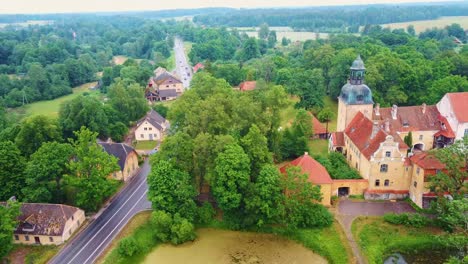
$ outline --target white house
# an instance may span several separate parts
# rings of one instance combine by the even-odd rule
[[[148,114],[137,122],[137,127],[135,131],[135,139],[138,141],[151,141],[155,140],[159,141],[163,138],[164,134],[169,127],[169,124],[167,120],[154,110],[152,110],[147,113]]]
[[[454,131],[457,140],[461,139],[465,136],[468,136],[468,92],[461,92],[457,93],[449,93],[445,94],[443,98],[437,103],[437,108],[441,115],[445,117]]]

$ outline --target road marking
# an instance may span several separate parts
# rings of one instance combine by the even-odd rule
[[[128,215],[135,207],[140,201],[142,198],[146,196],[147,190],[143,193],[143,194],[132,207],[127,213],[119,222],[114,228],[103,240],[90,255],[84,262],[85,264],[90,259],[109,237],[119,226],[125,219]],[[91,262],[92,263],[93,263],[95,259]],[[96,257],[97,258],[99,255]],[[128,218],[127,220],[129,220]]]
[[[108,220],[95,234],[75,255],[69,262],[70,263],[84,250],[87,246],[99,233],[111,220],[124,206],[130,199],[130,198],[134,196],[134,195],[139,189],[142,185],[146,183],[146,181],[143,181],[135,190],[130,196],[124,203]]]

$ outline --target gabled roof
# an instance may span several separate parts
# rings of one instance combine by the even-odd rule
[[[31,203],[22,203],[20,208],[21,214],[17,219],[19,223],[14,232],[16,234],[44,235],[45,236],[62,236],[67,221],[80,209],[72,206],[59,204]],[[1,203],[0,206],[5,206],[5,203]]]
[[[419,152],[410,157],[411,162],[426,170],[440,170],[445,168],[445,165],[439,161],[439,160],[434,154],[426,152]]]
[[[131,152],[136,154],[135,150],[131,147],[125,144],[121,143],[108,143],[100,142],[99,144],[101,145],[108,154],[115,156],[118,160],[118,164],[122,172],[123,171],[124,171],[126,160],[128,156]]]
[[[330,176],[324,166],[308,155],[306,152],[305,154],[280,168],[280,171],[284,174],[286,173],[286,169],[292,166],[297,166],[301,168],[301,172],[307,174],[309,181],[315,184],[331,184],[332,180]]]
[[[407,148],[406,144],[401,140],[400,136],[394,133],[389,132],[385,132],[382,128],[382,124],[377,123],[375,128],[374,123],[362,114],[362,112],[358,112],[351,122],[349,123],[344,132],[365,157],[369,160],[372,154],[374,154],[379,148],[381,143],[385,141],[387,136],[392,136],[394,141],[398,142],[400,149]]]
[[[163,124],[167,123],[167,120],[158,113],[152,109],[147,113],[148,114],[137,122],[137,127],[138,127],[145,121],[149,122],[151,124],[156,128],[162,131],[163,129],[164,131]]]
[[[314,134],[323,134],[327,133],[326,129],[320,122],[313,114],[311,114],[312,116],[313,130]]]
[[[197,63],[193,68],[193,72],[195,73],[200,69],[204,69],[204,65],[201,63]]]
[[[373,120],[377,120],[382,121],[388,120],[390,123],[390,129],[392,132],[427,131],[434,131],[441,130],[441,125],[438,118],[440,114],[436,106],[434,105],[425,106],[425,111],[423,111],[424,106],[409,106],[397,107],[396,119],[392,119],[392,107],[384,108],[379,108],[380,115],[373,114]]]
[[[239,85],[240,91],[250,91],[255,89],[256,87],[256,81],[245,81],[243,82]]]
[[[332,142],[333,146],[337,147],[341,146],[345,146],[344,137],[344,133],[342,132],[335,132],[331,134]]]
[[[153,77],[152,79],[155,84],[160,85],[173,84],[182,83],[180,80],[171,74],[167,72],[163,72],[157,76]]]
[[[447,93],[447,95],[451,103],[452,107],[452,108],[457,119],[460,123],[467,123],[468,121],[468,92],[460,92],[458,93]]]

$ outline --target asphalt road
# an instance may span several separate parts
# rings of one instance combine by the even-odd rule
[[[189,64],[185,52],[184,45],[182,39],[176,37],[174,40],[174,44],[175,58],[176,67],[175,71],[178,76],[183,83],[184,88],[188,89],[193,75],[192,68]]]
[[[147,195],[148,187],[146,181],[147,176],[151,168],[146,160],[137,175],[129,182],[107,207],[87,228],[83,230],[68,243],[49,263],[52,264],[83,264],[94,263],[95,261],[119,232],[135,214],[143,210],[151,208],[151,204],[147,199]]]

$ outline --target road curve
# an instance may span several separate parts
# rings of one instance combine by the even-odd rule
[[[146,160],[138,173],[122,190],[99,216],[87,227],[71,240],[66,245],[53,259],[48,262],[51,264],[83,264],[94,263],[119,232],[135,214],[143,210],[151,208],[151,204],[147,199],[147,195],[148,187],[146,181],[150,168],[148,161]]]

